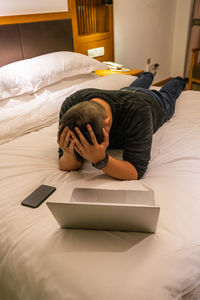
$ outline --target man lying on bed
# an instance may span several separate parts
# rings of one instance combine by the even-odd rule
[[[131,85],[120,90],[110,91],[111,90],[87,89],[81,90],[66,98],[62,105],[60,113],[60,125],[57,138],[59,146],[59,166],[61,170],[71,171],[80,169],[85,159],[91,162],[94,167],[101,170],[106,174],[114,178],[124,180],[133,180],[140,179],[144,174],[147,168],[150,158],[152,140],[152,136],[159,128],[162,124],[171,118],[174,112],[176,100],[185,86],[185,80],[179,76],[167,82],[159,91],[148,89],[153,81],[153,74],[149,72],[143,72]],[[123,160],[119,160],[106,153],[107,148],[123,149]]]

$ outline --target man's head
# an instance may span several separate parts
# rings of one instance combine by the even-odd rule
[[[60,121],[60,124],[63,124],[63,128],[67,126],[77,135],[74,129],[74,127],[78,127],[86,139],[91,145],[92,143],[91,138],[89,133],[87,129],[87,124],[90,124],[93,130],[97,140],[99,144],[103,142],[104,138],[102,129],[105,126],[106,112],[103,106],[98,103],[94,101],[84,101],[75,105],[65,112],[65,113]]]

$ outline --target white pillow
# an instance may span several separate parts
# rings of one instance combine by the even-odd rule
[[[65,51],[61,51],[43,55],[9,64],[0,68],[0,100],[20,95],[27,93],[31,93],[35,92],[44,87],[61,80],[64,78],[71,77],[76,75],[85,74],[89,73],[97,69],[105,69],[106,65],[88,56],[78,53]]]

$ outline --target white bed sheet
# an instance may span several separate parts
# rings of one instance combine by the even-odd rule
[[[0,300],[41,300],[45,299],[54,300],[68,299],[73,300],[119,300],[123,299],[144,300],[169,300],[180,299],[198,286],[200,282],[200,220],[199,216],[200,206],[200,191],[199,187],[200,171],[200,92],[188,91],[182,93],[177,102],[176,110],[172,119],[161,127],[153,137],[152,157],[148,170],[143,179],[139,181],[117,181],[106,176],[86,163],[82,171],[70,172],[63,172],[58,169],[56,136],[57,122],[47,127],[22,136],[0,146],[0,185],[1,189],[0,216]],[[161,208],[158,226],[156,234],[112,232],[98,231],[64,230],[59,227],[45,204],[36,209],[27,208],[20,205],[21,201],[40,184],[47,184],[56,186],[57,190],[51,197],[51,201],[67,201],[73,187],[91,187],[121,189],[134,189],[139,183],[154,191],[155,201]],[[111,77],[104,79],[100,77],[94,87],[107,88],[116,88],[116,84],[123,85],[131,81],[129,77],[122,75],[121,81],[112,83]],[[113,155],[120,157],[120,151],[113,151]]]

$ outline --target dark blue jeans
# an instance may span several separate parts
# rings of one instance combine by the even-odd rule
[[[174,113],[176,100],[185,87],[186,83],[186,80],[179,76],[172,79],[165,84],[163,86],[159,91],[155,90],[149,90],[150,85],[152,84],[153,79],[154,75],[150,72],[142,72],[138,77],[130,86],[120,89],[123,90],[133,90],[134,92],[139,91],[143,92],[152,96],[160,105],[164,110],[166,113],[166,119],[168,120],[172,117],[173,113]]]

